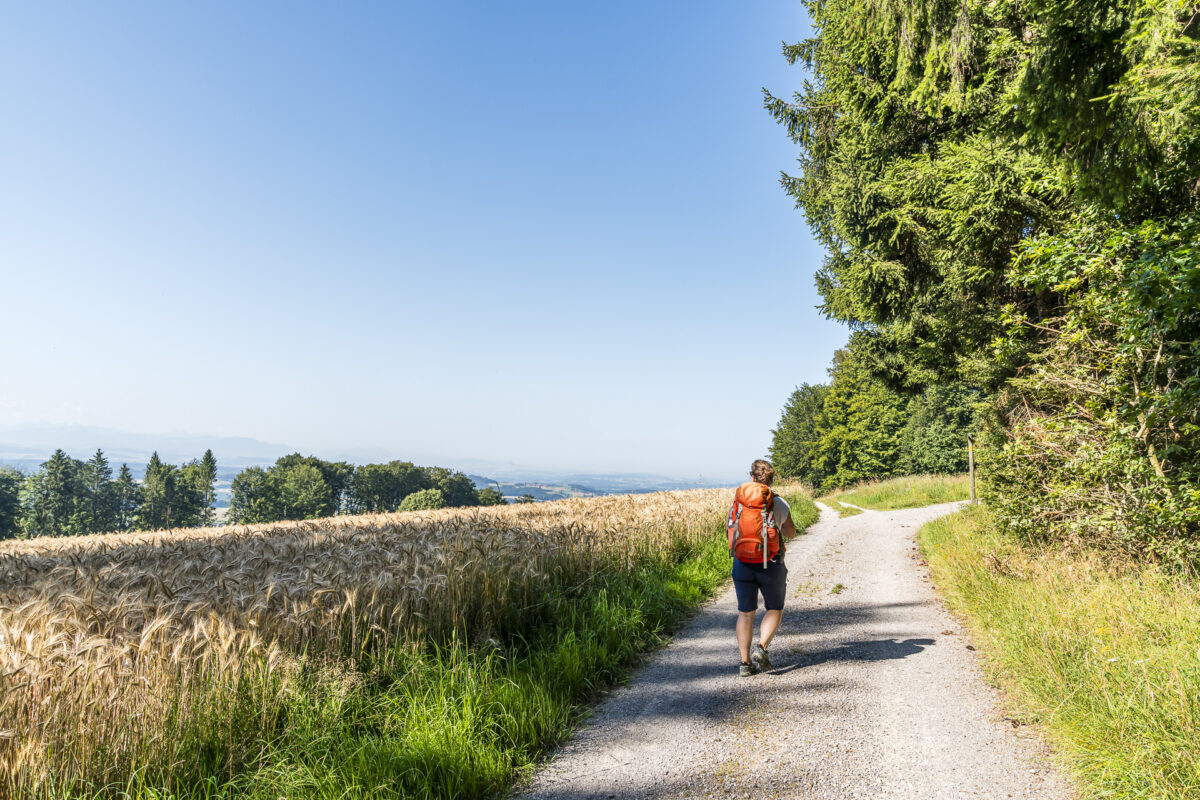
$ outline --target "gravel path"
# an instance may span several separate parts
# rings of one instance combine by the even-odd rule
[[[632,800],[636,798],[1071,798],[1067,782],[1045,763],[1045,749],[1034,736],[1004,720],[996,692],[985,685],[960,625],[940,606],[912,540],[919,525],[958,507],[947,504],[903,511],[865,513],[842,519],[824,507],[820,521],[788,548],[788,606],[771,650],[774,670],[751,678],[736,677],[737,655],[733,627],[737,605],[731,588],[702,612],[622,688],[612,693],[578,732],[515,796],[527,800]]]

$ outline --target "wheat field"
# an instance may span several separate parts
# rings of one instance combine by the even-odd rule
[[[281,700],[319,670],[354,674],[356,666],[395,652],[451,640],[488,641],[521,623],[548,587],[585,583],[604,571],[712,538],[729,498],[726,490],[695,490],[497,507],[341,517],[301,522],[0,542],[0,793],[49,795],[126,784],[149,771],[165,777],[201,758],[232,772],[280,723]]]

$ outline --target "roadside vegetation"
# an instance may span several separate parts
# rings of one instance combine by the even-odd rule
[[[969,478],[965,475],[916,475],[877,481],[865,481],[845,490],[822,497],[820,501],[839,511],[841,517],[862,513],[858,508],[853,508],[845,504],[873,510],[889,510],[911,508],[969,499]]]
[[[1188,572],[1200,567],[1200,273],[1200,4],[1195,0],[1133,0],[1117,3],[916,2],[883,4],[869,0],[807,0],[812,37],[783,47],[783,57],[810,77],[792,97],[764,95],[765,106],[797,147],[800,170],[780,179],[828,254],[815,276],[823,312],[853,330],[846,348],[834,356],[828,385],[802,385],[787,399],[771,450],[781,474],[800,477],[825,494],[864,479],[965,471],[965,432],[977,434],[983,496],[991,503],[997,525],[1026,541],[1078,543]]]
[[[1008,692],[1016,722],[1040,725],[1089,797],[1200,798],[1200,759],[1195,748],[1200,735],[1200,598],[1193,578],[1171,573],[1160,566],[1103,559],[1093,551],[1025,545],[998,530],[994,512],[980,505],[924,525],[918,539],[939,589],[953,608],[964,616],[990,676]]]
[[[469,509],[448,509],[250,526],[0,542],[0,796],[31,798],[336,798],[470,798],[502,792],[571,727],[579,706],[619,678],[729,576],[723,521],[730,493],[719,489]],[[799,522],[816,516],[808,496],[784,487]]]

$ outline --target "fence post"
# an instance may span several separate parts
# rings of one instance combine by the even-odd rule
[[[975,473],[975,469],[973,441],[973,437],[969,432],[967,436],[969,467],[970,491],[970,503],[974,505],[977,501],[976,496]]]

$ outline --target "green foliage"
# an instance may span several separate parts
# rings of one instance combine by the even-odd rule
[[[1200,564],[1200,458],[1195,439],[1197,396],[1197,217],[1200,210],[1200,7],[1195,0],[1041,0],[1037,2],[808,0],[815,37],[783,49],[787,59],[807,65],[813,77],[790,102],[767,94],[766,106],[800,148],[800,174],[782,180],[829,254],[817,278],[825,312],[856,330],[850,350],[876,380],[920,394],[903,437],[911,471],[961,469],[953,441],[971,421],[928,387],[963,382],[998,400],[981,460],[1002,525],[1032,539],[1083,541],[1180,564]],[[850,403],[825,401],[829,429],[822,486],[844,485],[846,477],[872,473],[891,445],[874,442],[865,467],[841,465],[857,437]]]
[[[503,505],[507,502],[500,490],[492,486],[490,486],[478,491],[479,505],[484,506]]]
[[[311,519],[325,516],[331,503],[332,491],[320,470],[311,464],[299,463],[274,472],[274,477],[280,500],[280,512],[285,519]]]
[[[872,374],[861,358],[856,358],[852,349],[835,354],[830,386],[824,404],[824,417],[826,421],[814,446],[815,469],[822,473],[821,489],[826,490],[847,486],[866,479],[892,476],[899,470],[901,463],[900,433],[905,423],[903,398],[889,389]]]
[[[408,462],[393,461],[387,464],[368,464],[357,467],[350,480],[351,494],[350,506],[357,513],[382,512],[395,511],[406,496],[420,490],[433,488],[433,483],[427,471]]]
[[[399,507],[398,511],[409,511],[435,509],[445,507],[447,503],[443,492],[439,489],[425,489],[413,493],[404,498]]]
[[[777,473],[782,477],[799,479],[811,485],[819,485],[825,477],[817,468],[814,456],[815,447],[824,426],[824,403],[830,387],[823,385],[811,385],[806,383],[796,388],[786,403],[780,421],[774,430],[770,451],[771,461]]]
[[[229,520],[233,523],[255,524],[283,519],[282,505],[279,501],[278,491],[273,476],[260,467],[248,467],[234,477],[231,486],[232,493]]]
[[[1200,175],[1200,37],[1195,0],[1126,0],[1118,2],[1055,0],[1030,7],[1026,24],[1037,26],[1026,58],[1022,60],[1015,100],[1025,143],[1055,155],[1084,197],[1103,206],[1120,208],[1128,218],[1140,218],[1194,203],[1195,184]]]
[[[783,175],[783,186],[801,208],[828,255],[817,280],[826,314],[867,332],[858,349],[880,375],[897,385],[918,387],[935,381],[965,377],[990,383],[1003,376],[992,363],[979,364],[977,355],[1002,327],[1001,309],[1008,304],[1034,309],[1038,298],[1003,281],[1013,247],[1027,231],[1053,224],[1063,199],[1063,190],[1040,179],[1050,167],[1005,134],[1015,112],[1008,95],[1019,75],[1020,56],[1029,50],[1009,5],[952,2],[880,3],[863,0],[806,1],[817,36],[783,50],[790,63],[802,62],[814,76],[790,102],[766,94],[766,107],[801,148],[799,176]]]
[[[966,441],[967,434],[975,431],[977,427],[973,405],[979,394],[960,383],[929,386],[924,392],[908,401],[907,420],[900,436],[906,472],[914,474],[951,474],[965,472],[968,468]]]
[[[779,475],[798,478],[827,492],[863,481],[908,474],[961,472],[967,469],[966,433],[975,429],[974,405],[979,393],[961,384],[935,384],[912,398],[892,391],[875,373],[857,350],[862,338],[853,336],[849,348],[835,354],[831,386],[803,386],[794,391],[773,434],[771,457]]]
[[[137,485],[127,464],[122,465],[113,487],[114,517],[114,529],[121,531],[131,530],[134,525],[138,515],[142,500],[141,488]]]
[[[1067,234],[1031,239],[1020,251],[1021,278],[1033,284],[1051,286],[1070,301],[1046,332],[1048,341],[1022,376],[1009,382],[989,444],[989,497],[1004,528],[1035,540],[1083,539],[1138,556],[1164,559],[1180,564],[1200,562],[1200,313],[1200,222],[1188,216],[1170,224],[1149,220],[1134,228],[1092,216],[1078,219]]]
[[[147,465],[143,480],[142,491],[143,501],[140,507],[136,527],[141,530],[153,530],[173,527],[180,515],[179,476],[178,466],[164,463],[155,451]]]
[[[349,501],[351,493],[351,485],[354,475],[354,467],[346,462],[329,462],[313,456],[301,456],[298,452],[279,458],[274,465],[276,469],[282,470],[299,465],[306,465],[317,469],[320,473],[322,480],[328,487],[328,497],[318,516],[332,516],[342,511]]]
[[[8,467],[0,467],[0,540],[17,537],[21,532],[20,521],[20,493],[23,477],[20,472]]]
[[[216,491],[215,486],[217,475],[217,463],[211,449],[207,449],[199,462],[199,468],[196,474],[196,487],[199,497],[199,519],[201,525],[211,525],[215,517],[214,505],[216,500]]]
[[[439,489],[443,494],[447,506],[458,507],[479,505],[478,495],[474,482],[464,473],[438,467],[428,467],[426,471],[433,488]]]
[[[515,498],[513,502],[519,504],[536,503],[538,499],[531,494],[526,493]]]
[[[354,466],[341,462],[328,462],[315,457],[295,453],[280,458],[270,469],[248,468],[234,478],[232,488],[230,522],[254,523],[330,516],[343,511],[351,513],[382,513],[421,508],[480,505],[481,499],[471,479],[463,473],[437,467],[422,467],[402,461]]]
[[[80,469],[80,485],[81,493],[79,500],[80,525],[83,531],[91,533],[109,531],[115,529],[115,499],[113,494],[112,471],[101,450],[97,449],[96,453]]]
[[[37,471],[25,479],[20,493],[21,515],[21,527],[25,536],[49,535],[53,536],[74,535],[84,532],[80,511],[80,499],[83,493],[83,485],[80,476],[83,464],[67,455],[59,448]]]

